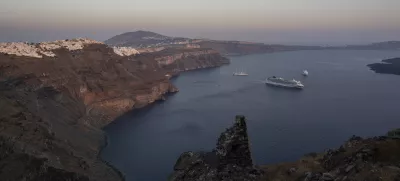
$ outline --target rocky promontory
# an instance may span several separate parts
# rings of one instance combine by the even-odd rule
[[[200,181],[212,181],[229,180],[246,181],[257,180],[262,175],[262,171],[253,165],[247,131],[246,121],[244,116],[236,116],[235,124],[220,135],[215,149],[210,152],[184,152],[179,158],[174,167],[174,173],[170,176],[169,180],[174,181],[189,181],[193,180]]]
[[[369,138],[364,138],[353,136],[341,146],[336,149],[329,149],[322,153],[309,153],[299,160],[294,162],[255,166],[252,161],[245,119],[243,116],[237,116],[234,125],[223,132],[218,140],[216,149],[210,152],[184,152],[178,159],[174,167],[174,171],[168,180],[178,181],[201,180],[216,180],[239,181],[248,180],[271,181],[376,181],[380,180],[385,181],[396,181],[400,180],[400,129],[391,131],[385,136]]]
[[[100,149],[104,144],[104,134],[101,128],[108,124],[118,116],[132,109],[139,108],[160,100],[164,100],[166,94],[178,91],[170,82],[170,77],[180,72],[194,68],[201,68],[219,66],[229,61],[217,53],[201,49],[196,50],[178,49],[159,51],[155,54],[149,53],[140,53],[131,47],[110,47],[101,42],[88,39],[73,39],[50,42],[34,43],[0,43],[0,163],[1,167],[0,178],[7,180],[119,180],[123,178],[122,174],[98,158]],[[176,69],[172,64],[179,64],[180,69]],[[171,61],[165,57],[174,57]]]
[[[390,59],[382,60],[382,63],[376,63],[366,65],[369,67],[369,68],[377,73],[385,74],[389,74],[400,75],[400,58],[394,58]]]

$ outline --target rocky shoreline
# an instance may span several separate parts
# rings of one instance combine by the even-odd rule
[[[337,149],[329,149],[323,153],[311,153],[306,155],[298,161],[287,163],[282,163],[270,165],[262,165],[258,166],[253,164],[250,151],[246,125],[246,120],[244,116],[236,116],[236,119],[232,127],[223,132],[217,142],[216,148],[210,152],[186,152],[181,155],[174,166],[174,171],[168,180],[175,181],[188,181],[192,180],[217,181],[221,180],[238,181],[242,181],[246,180],[251,181],[321,181],[396,181],[400,180],[400,129],[391,131],[385,136],[369,138],[364,138],[353,136],[341,146]]]
[[[229,63],[228,59],[216,52],[208,49],[167,49],[156,52],[139,54],[135,51],[128,48],[112,48],[103,43],[85,39],[74,39],[34,44],[20,43],[1,43],[0,57],[0,139],[4,140],[1,145],[12,145],[0,147],[0,164],[2,168],[10,168],[10,172],[0,171],[0,178],[7,180],[123,180],[122,174],[99,158],[100,149],[105,145],[105,136],[101,128],[108,124],[118,116],[132,109],[140,108],[156,101],[165,99],[165,94],[177,92],[177,88],[170,83],[169,79],[183,71],[203,68],[220,66]],[[27,159],[35,163],[26,168]]]
[[[381,61],[383,62],[380,63],[376,63],[366,65],[372,70],[377,73],[385,74],[389,74],[400,75],[400,58],[393,58],[391,59],[387,59]]]

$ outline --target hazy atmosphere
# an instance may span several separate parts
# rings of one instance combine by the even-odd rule
[[[111,1],[85,0],[73,0],[65,1],[43,0],[28,1],[24,0],[1,0],[0,5],[0,41],[44,41],[64,38],[87,37],[103,41],[114,35],[129,31],[142,30],[147,30],[173,36],[199,37],[226,40],[243,40],[269,43],[328,44],[365,43],[400,39],[400,24],[398,20],[400,16],[400,0],[335,0],[304,0],[300,1],[286,0],[251,0],[247,1],[237,0],[224,1],[220,0],[205,0],[201,1],[173,0],[164,1],[156,0],[115,0]]]
[[[400,0],[81,0],[0,0],[0,181],[247,181],[400,181]]]

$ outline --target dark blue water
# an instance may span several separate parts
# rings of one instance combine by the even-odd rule
[[[124,173],[127,180],[151,181],[166,180],[180,154],[185,151],[212,150],[220,133],[233,123],[234,115],[241,114],[247,116],[252,152],[256,164],[268,164],[285,161],[293,161],[306,153],[322,151],[328,148],[337,147],[352,135],[372,136],[385,134],[389,129],[400,127],[400,76],[377,74],[368,69],[367,64],[381,61],[386,58],[399,57],[400,51],[300,51],[237,57],[232,57],[230,66],[184,73],[172,81],[181,91],[162,103],[155,104],[139,111],[135,111],[121,117],[105,128],[109,138],[109,145],[102,151],[102,157]],[[300,79],[305,85],[305,90],[291,90],[266,86],[262,82],[266,77],[271,75]],[[246,77],[231,76],[236,69],[245,69],[250,75]],[[302,69],[307,69],[310,73],[309,77],[301,77]]]

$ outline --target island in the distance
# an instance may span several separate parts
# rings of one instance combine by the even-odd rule
[[[383,61],[380,63],[376,63],[366,65],[369,67],[369,68],[377,73],[386,74],[391,74],[400,75],[400,58],[392,58],[390,59],[381,60]]]

